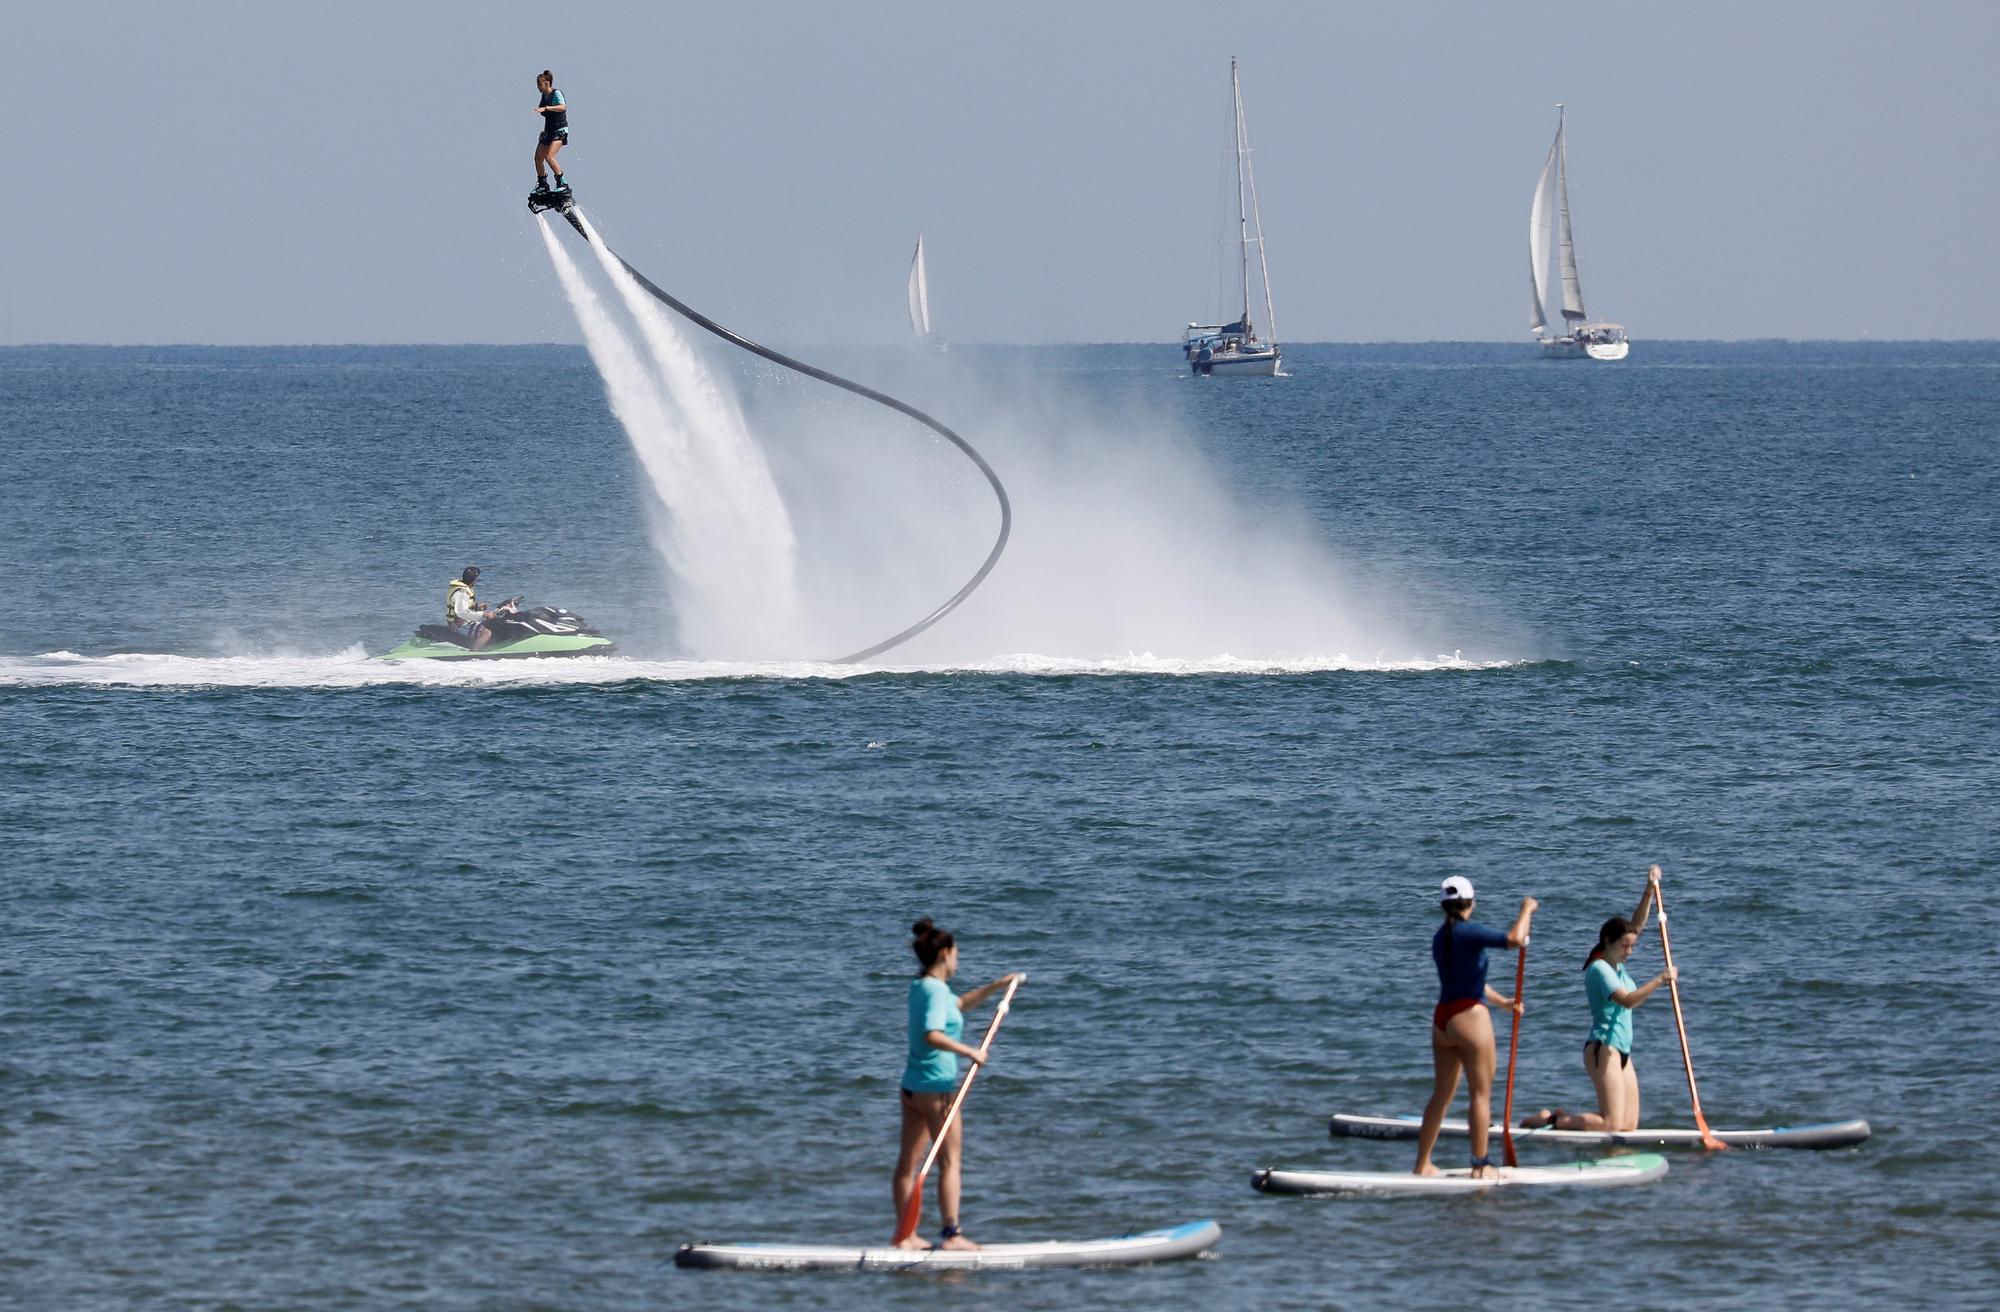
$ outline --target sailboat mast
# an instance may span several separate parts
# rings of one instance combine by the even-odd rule
[[[1576,262],[1567,187],[1566,150],[1566,111],[1559,101],[1559,125],[1557,137],[1558,167],[1560,269],[1563,287],[1563,318],[1573,324],[1587,318],[1580,290],[1580,281]]]
[[[1247,218],[1245,203],[1244,159],[1245,151],[1243,112],[1236,58],[1232,56],[1231,71],[1235,135],[1235,157],[1239,211],[1239,228],[1242,299],[1242,315],[1240,321],[1247,320],[1250,306],[1250,285],[1247,255],[1248,251]]]

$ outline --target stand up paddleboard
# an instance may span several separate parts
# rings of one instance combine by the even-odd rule
[[[1090,1241],[990,1244],[976,1250],[870,1248],[763,1243],[733,1244],[685,1244],[678,1249],[673,1259],[679,1267],[777,1271],[841,1270],[884,1271],[983,1270],[1134,1265],[1195,1256],[1215,1245],[1222,1229],[1211,1219],[1165,1229]]]
[[[1554,1167],[1494,1167],[1486,1177],[1472,1178],[1468,1167],[1444,1172],[1437,1176],[1419,1176],[1406,1172],[1321,1172],[1266,1169],[1252,1175],[1252,1187],[1265,1193],[1346,1197],[1442,1196],[1483,1192],[1501,1188],[1539,1186],[1572,1187],[1621,1187],[1645,1184],[1662,1178],[1669,1171],[1667,1161],[1656,1153],[1582,1161]]]
[[[1854,1146],[1868,1140],[1872,1131],[1865,1118],[1838,1122],[1753,1129],[1714,1131],[1714,1136],[1731,1147],[1829,1149]],[[1532,1141],[1583,1148],[1618,1146],[1650,1148],[1700,1148],[1705,1144],[1700,1130],[1692,1128],[1640,1128],[1623,1132],[1568,1130],[1543,1127],[1512,1130],[1516,1141]],[[1386,1117],[1336,1114],[1330,1118],[1329,1132],[1334,1137],[1416,1140],[1419,1136],[1421,1116]],[[1445,1137],[1466,1138],[1470,1132],[1465,1120],[1445,1120],[1440,1131]]]

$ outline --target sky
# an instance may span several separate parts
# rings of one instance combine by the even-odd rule
[[[935,328],[954,342],[1177,341],[1183,324],[1213,315],[1231,55],[1239,56],[1282,341],[1507,340],[1527,337],[1527,208],[1561,100],[1569,105],[1571,198],[1588,308],[1649,339],[1999,338],[2000,3],[1748,0],[1636,4],[1266,3],[1230,10],[1178,0],[975,3],[533,3],[110,4],[70,0],[9,11],[15,201],[1,216],[0,343],[441,343],[577,341],[523,199],[533,182],[535,72],[550,66],[572,107],[567,173],[600,231],[652,279],[746,334],[781,343],[894,342],[907,334],[903,286],[916,231],[924,230]]]

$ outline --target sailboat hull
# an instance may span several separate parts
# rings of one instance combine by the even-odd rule
[[[1629,354],[1630,344],[1616,325],[1603,328],[1592,325],[1576,334],[1538,339],[1543,359],[1589,359],[1608,362],[1623,360]]]
[[[1192,366],[1196,374],[1219,377],[1278,376],[1281,360],[1280,354],[1275,351],[1265,354],[1220,357],[1205,361],[1197,360]]]

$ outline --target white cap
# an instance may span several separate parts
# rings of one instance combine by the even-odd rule
[[[1475,897],[1474,887],[1469,878],[1462,876],[1453,876],[1445,879],[1442,883],[1439,895],[1439,901],[1472,901]]]

